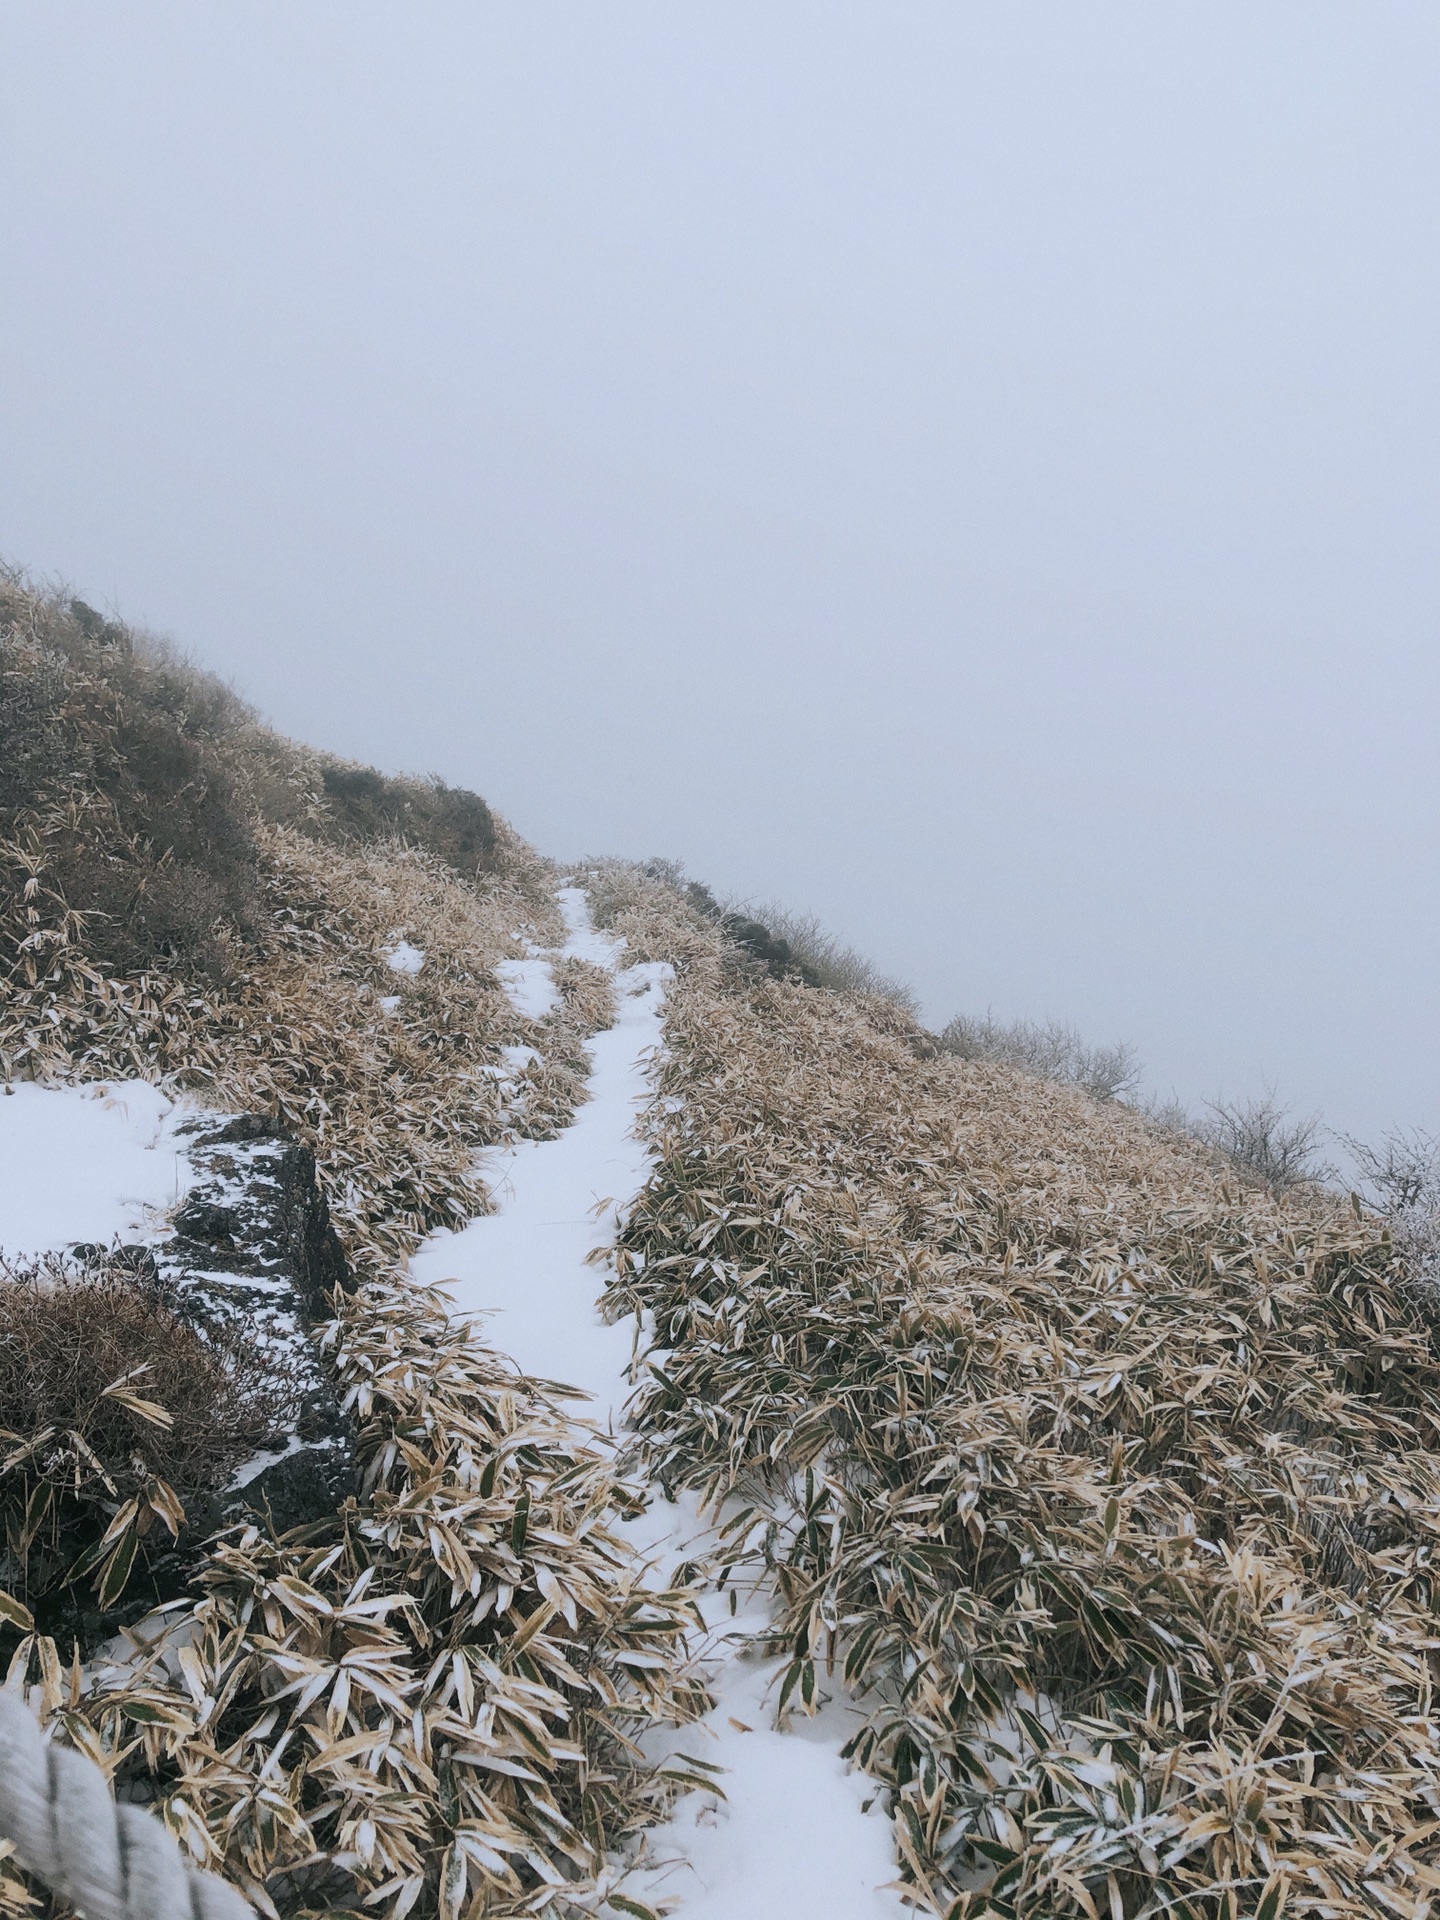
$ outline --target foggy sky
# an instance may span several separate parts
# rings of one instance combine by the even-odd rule
[[[715,887],[811,910],[918,989],[935,1024],[957,1009],[1059,1017],[1140,1048],[1152,1086],[1194,1102],[1264,1083],[1352,1131],[1439,1121],[1440,721],[1440,10],[1420,4],[964,4],[956,0],[336,4],[6,0],[0,6],[0,552],[165,633],[235,680],[281,729],[340,753],[477,787],[546,852],[678,856]]]

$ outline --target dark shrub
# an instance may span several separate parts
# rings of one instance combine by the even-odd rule
[[[137,649],[132,635],[79,602],[45,601],[4,582],[0,587],[0,837],[31,848],[49,894],[85,917],[84,947],[91,962],[118,974],[183,963],[191,971],[214,975],[226,967],[222,928],[245,932],[254,918],[257,860],[247,811],[227,764],[227,741],[251,716],[228,687],[158,651]]]
[[[88,770],[89,758],[64,724],[68,666],[62,653],[32,648],[25,653],[0,635],[0,825],[8,826],[23,806],[63,795]]]
[[[73,1613],[79,1597],[64,1590],[93,1578],[104,1605],[112,1605],[154,1548],[168,1549],[183,1519],[182,1504],[222,1486],[237,1465],[281,1429],[293,1412],[294,1386],[244,1331],[205,1338],[177,1312],[139,1262],[86,1249],[92,1257],[77,1264],[51,1257],[16,1267],[0,1266],[0,1458],[0,1513],[6,1533],[0,1584],[39,1616]],[[112,1523],[130,1509],[131,1526],[102,1554],[98,1544]]]
[[[797,979],[807,986],[817,987],[822,983],[814,968],[797,956],[788,940],[774,935],[766,924],[744,913],[726,911],[706,883],[688,877],[681,862],[655,856],[643,865],[642,871],[679,893],[697,913],[718,926],[732,942],[775,977]]]
[[[387,777],[370,767],[333,761],[325,763],[322,775],[330,822],[337,837],[351,839],[393,835],[432,852],[465,875],[472,876],[492,857],[497,842],[493,816],[482,798],[469,790],[451,787],[436,777],[426,781]]]
[[[797,959],[787,941],[772,934],[763,923],[738,913],[725,913],[719,922],[729,938],[761,964],[776,978],[795,977],[812,986],[818,986],[820,981],[813,969]]]

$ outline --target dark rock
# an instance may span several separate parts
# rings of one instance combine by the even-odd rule
[[[354,1287],[308,1148],[263,1116],[247,1115],[219,1120],[196,1119],[181,1130],[192,1137],[186,1152],[196,1179],[173,1221],[175,1236],[153,1251],[158,1283],[178,1310],[201,1328],[237,1328],[275,1353],[275,1365],[296,1380],[294,1423],[238,1482],[192,1517],[192,1527],[207,1530],[253,1510],[283,1530],[331,1514],[356,1488],[353,1424],[340,1407],[333,1374],[309,1335],[314,1324],[330,1316],[336,1295]]]
[[[288,1388],[289,1410],[261,1451],[241,1468],[228,1486],[187,1500],[185,1525],[173,1545],[160,1529],[144,1545],[121,1603],[101,1610],[86,1579],[61,1587],[47,1599],[44,1630],[89,1652],[154,1608],[187,1592],[215,1532],[251,1517],[279,1533],[325,1521],[358,1491],[355,1424],[341,1407],[334,1372],[312,1336],[316,1323],[330,1317],[337,1296],[355,1287],[308,1148],[261,1115],[198,1117],[180,1128],[193,1177],[189,1193],[173,1215],[171,1238],[152,1246],[75,1244],[69,1254],[82,1268],[123,1273],[205,1333],[227,1333],[268,1357]],[[10,1583],[5,1544],[0,1540],[0,1588]]]
[[[239,1218],[234,1209],[199,1200],[192,1200],[177,1211],[173,1221],[177,1234],[187,1239],[229,1247],[240,1225]]]
[[[111,1268],[129,1272],[143,1284],[153,1286],[159,1282],[159,1271],[153,1252],[147,1247],[137,1244],[120,1246],[107,1254],[107,1262]]]
[[[261,1513],[278,1534],[337,1511],[342,1502],[357,1492],[357,1481],[349,1446],[337,1438],[311,1440],[270,1464],[226,1497],[225,1505],[227,1519],[248,1513]]]

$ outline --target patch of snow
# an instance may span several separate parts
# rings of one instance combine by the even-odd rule
[[[563,950],[567,957],[582,959],[613,972],[620,966],[625,944],[622,939],[595,928],[591,920],[587,896],[583,888],[572,886],[559,889],[557,897],[567,929],[567,940]]]
[[[651,1159],[634,1129],[649,1092],[649,1066],[663,1039],[663,1000],[671,969],[657,963],[621,968],[624,943],[592,927],[583,890],[568,887],[558,894],[569,935],[564,950],[617,974],[617,1025],[591,1039],[590,1097],[557,1140],[519,1142],[481,1164],[499,1210],[460,1229],[432,1235],[409,1262],[416,1280],[447,1287],[459,1310],[482,1318],[482,1334],[532,1376],[576,1386],[592,1398],[586,1414],[604,1428],[619,1430],[629,1389],[628,1370],[645,1332],[632,1320],[608,1326],[597,1311],[603,1281],[595,1258],[614,1244],[617,1219],[645,1185]],[[685,1751],[725,1769],[719,1781],[725,1797],[698,1790],[679,1800],[670,1818],[647,1836],[645,1862],[624,1881],[642,1899],[673,1901],[675,1920],[900,1920],[913,1912],[890,1886],[896,1870],[891,1823],[875,1806],[879,1789],[865,1775],[849,1772],[839,1752],[854,1727],[854,1714],[839,1698],[782,1733],[773,1729],[774,1702],[785,1660],[758,1660],[739,1652],[734,1637],[759,1634],[772,1617],[764,1595],[753,1596],[739,1617],[730,1616],[728,1596],[714,1593],[702,1597],[707,1633],[699,1652],[711,1665],[717,1706],[701,1725],[667,1737],[667,1751]],[[664,1580],[677,1562],[714,1543],[714,1534],[687,1497],[671,1505],[657,1495],[647,1512],[624,1529]]]
[[[135,1080],[52,1087],[17,1081],[10,1095],[0,1095],[0,1250],[11,1257],[63,1251],[74,1243],[110,1243],[114,1238],[140,1238],[152,1229],[157,1214],[173,1208],[186,1194],[193,1178],[177,1126],[195,1116],[195,1107],[173,1101],[151,1084]]]
[[[397,995],[383,996],[378,1003],[382,1011],[389,1015],[397,1013],[401,1005],[401,996]]]
[[[425,965],[426,953],[405,940],[401,940],[382,954],[390,968],[395,972],[408,975],[417,975]]]
[[[513,959],[500,962],[495,969],[496,974],[516,1010],[526,1019],[537,1020],[545,1018],[559,1002],[559,992],[555,985],[549,959],[531,958],[526,960]]]
[[[284,1278],[274,1279],[251,1273],[238,1273],[221,1270],[210,1270],[197,1267],[187,1267],[186,1272],[197,1280],[202,1280],[209,1285],[275,1295],[282,1295],[293,1291],[293,1282]],[[282,1316],[281,1325],[290,1322],[291,1316]]]
[[[507,1045],[500,1049],[501,1055],[508,1065],[517,1072],[540,1063],[543,1057],[535,1047],[525,1045]]]
[[[236,1491],[247,1485],[261,1473],[293,1454],[302,1450],[306,1444],[297,1433],[291,1433],[283,1447],[259,1451],[236,1470],[226,1488],[227,1492]]]

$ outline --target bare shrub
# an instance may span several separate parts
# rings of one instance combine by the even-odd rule
[[[1101,1047],[1088,1045],[1073,1027],[1057,1022],[1040,1023],[1024,1020],[1006,1023],[958,1014],[943,1030],[940,1038],[945,1049],[963,1059],[995,1061],[1017,1066],[1040,1077],[1079,1087],[1099,1100],[1116,1100],[1134,1092],[1141,1068],[1132,1048],[1123,1042]]]
[[[1208,1118],[1194,1123],[1196,1136],[1225,1155],[1237,1169],[1258,1179],[1277,1193],[1308,1183],[1320,1182],[1331,1170],[1319,1156],[1323,1127],[1318,1117],[1292,1118],[1290,1109],[1281,1104],[1272,1088],[1259,1095],[1236,1101],[1217,1100],[1208,1104]]]
[[[1173,1093],[1168,1099],[1152,1098],[1143,1105],[1142,1112],[1159,1128],[1166,1133],[1196,1138],[1194,1118],[1178,1096]]]
[[[1352,1156],[1363,1196],[1381,1213],[1393,1216],[1419,1209],[1440,1207],[1440,1140],[1419,1129],[1396,1129],[1385,1135],[1377,1148],[1345,1134],[1337,1136]]]
[[[1440,1316],[1440,1140],[1419,1129],[1394,1129],[1375,1148],[1348,1136],[1339,1136],[1352,1156],[1364,1196],[1390,1223],[1392,1239],[1408,1291],[1432,1323]]]

